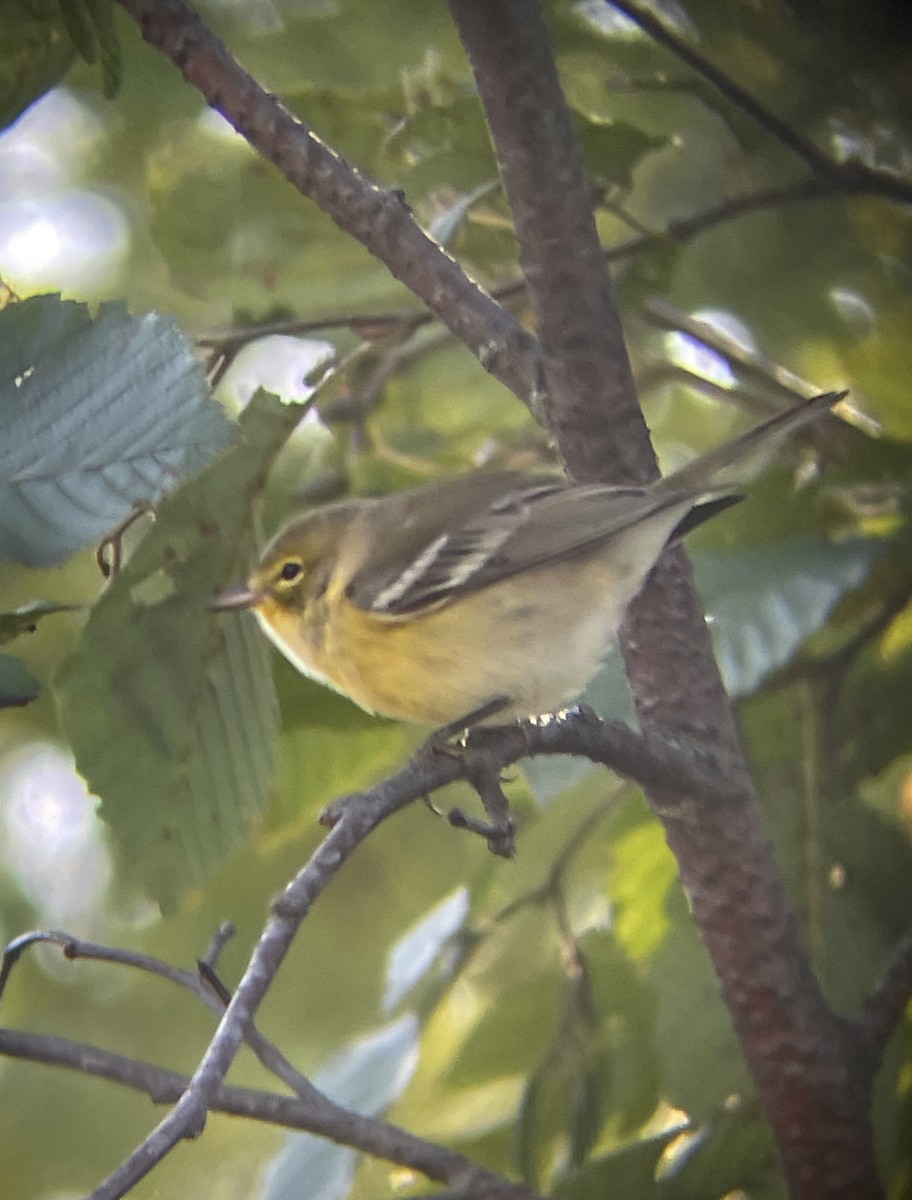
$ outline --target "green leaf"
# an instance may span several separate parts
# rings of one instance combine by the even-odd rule
[[[41,689],[41,685],[20,659],[12,655],[0,654],[0,708],[25,706],[37,697]]]
[[[59,0],[59,7],[69,36],[81,57],[89,64],[94,64],[97,56],[95,34],[92,20],[83,0]]]
[[[880,542],[857,539],[835,544],[809,537],[799,537],[719,555],[702,552],[692,554],[696,581],[708,612],[716,654],[727,689],[732,696],[744,696],[755,690],[767,675],[787,663],[804,641],[821,627],[840,598],[862,582],[882,549]]]
[[[658,1200],[717,1200],[737,1191],[755,1196],[771,1197],[777,1194],[785,1195],[779,1171],[777,1154],[771,1131],[754,1104],[726,1107],[699,1132],[661,1180],[657,1193]]]
[[[228,441],[230,425],[219,405],[211,399],[203,371],[174,321],[154,313],[133,318],[120,303],[104,303],[93,320],[87,307],[44,294],[0,310],[0,337],[5,369],[0,385],[0,553],[27,566],[47,566],[100,539],[141,505],[154,505],[187,474],[199,469]]]
[[[459,97],[446,104],[439,103],[427,104],[401,122],[385,147],[401,172],[401,180],[409,196],[417,200],[442,187],[450,187],[464,194],[485,186],[499,173],[480,102],[475,95]]]
[[[601,1200],[615,1196],[624,1200],[653,1200],[656,1195],[656,1175],[660,1161],[668,1145],[680,1135],[676,1129],[635,1143],[611,1154],[593,1161],[563,1177],[554,1190],[555,1200]]]
[[[97,38],[101,61],[103,90],[106,97],[110,99],[116,95],[122,79],[123,67],[121,49],[115,23],[113,0],[85,0],[86,6],[91,16]],[[64,6],[69,1],[63,0]]]
[[[9,126],[32,104],[60,81],[72,62],[74,55],[71,42],[64,32],[61,15],[54,3],[35,4],[27,0],[0,0],[0,131]]]
[[[604,1082],[601,1121],[612,1118],[612,1129],[626,1136],[645,1123],[657,1109],[660,1099],[660,1065],[656,1042],[656,1019],[657,1005],[654,989],[625,952],[618,939],[611,933],[594,929],[582,940],[581,949],[602,1028],[600,1043]]]
[[[840,766],[840,777],[845,788],[850,789],[855,781],[876,776],[910,750],[908,700],[912,686],[912,605],[907,605],[880,636],[873,639],[859,655],[840,687],[832,722],[831,743]]]
[[[721,997],[718,981],[680,890],[676,890],[671,908],[672,929],[655,955],[649,977],[657,996],[656,1042],[663,1075],[662,1093],[670,1104],[685,1111],[697,1120],[709,1119],[731,1094],[750,1096],[753,1092],[753,1084],[732,1026],[730,1015]]]
[[[43,617],[54,613],[79,610],[80,606],[39,600],[31,602],[7,613],[0,613],[0,644],[10,641],[24,633],[34,631],[38,621]]]
[[[561,989],[564,982],[555,971],[549,973],[539,972],[532,978],[498,988],[497,1002],[487,1010],[446,1070],[443,1076],[445,1083],[452,1088],[469,1087],[514,1074],[527,1073],[531,1062],[544,1058],[548,1053],[554,1025],[560,1009]]]
[[[667,138],[653,136],[629,123],[602,118],[595,118],[576,110],[573,115],[589,174],[595,182],[603,186],[617,186],[628,190],[632,182],[632,172],[644,156],[666,144]]]
[[[201,883],[235,850],[268,800],[273,775],[278,716],[266,644],[249,614],[215,616],[205,607],[215,592],[242,575],[251,500],[258,492],[269,464],[299,418],[300,410],[260,393],[241,417],[239,440],[215,463],[163,503],[154,526],[93,610],[78,648],[56,680],[62,720],[87,786],[101,798],[101,814],[108,822],[130,868],[165,909],[171,909],[186,887]]]

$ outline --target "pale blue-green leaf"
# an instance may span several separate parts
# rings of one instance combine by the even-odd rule
[[[0,310],[0,344],[5,368],[0,376],[0,553],[27,566],[47,566],[100,539],[139,506],[156,504],[187,475],[203,467],[230,439],[231,424],[211,396],[201,366],[174,320],[152,313],[134,318],[120,303],[103,303],[94,319],[86,306],[44,294]]]
[[[300,416],[300,407],[283,405],[262,393],[242,415],[237,443],[161,505],[156,522],[91,613],[78,648],[56,680],[61,720],[86,784],[101,800],[101,814],[109,823],[127,866],[165,909],[173,908],[187,887],[199,885],[237,848],[270,798],[279,718],[268,648],[249,614],[214,614],[206,608],[214,593],[245,575],[250,504],[259,491],[268,466]]]
[[[660,1200],[714,1200],[737,1193],[760,1197],[784,1196],[783,1182],[771,1130],[755,1104],[727,1104],[689,1142],[676,1157],[661,1181],[657,1194]]]
[[[444,246],[448,245],[462,224],[474,204],[497,189],[500,185],[499,177],[483,183],[468,193],[462,196],[431,221],[429,228],[431,235]]]
[[[726,686],[734,697],[753,692],[768,674],[787,663],[804,641],[821,627],[837,601],[863,581],[882,548],[881,543],[857,539],[835,544],[806,536],[722,554],[698,552],[691,554],[698,587],[708,612],[715,650]],[[615,647],[581,699],[603,717],[635,722],[635,712],[620,653]],[[582,758],[548,757],[524,762],[524,770],[537,800],[544,805],[597,768]]]
[[[382,1003],[384,1012],[390,1012],[433,966],[444,946],[462,928],[469,910],[469,896],[466,888],[460,887],[435,906],[396,942],[390,950],[386,975],[386,985]]]
[[[401,1095],[411,1078],[418,1063],[419,1026],[414,1016],[408,1015],[371,1035],[358,1039],[331,1061],[314,1079],[314,1084],[334,1101],[364,1116],[377,1116]],[[271,1166],[260,1200],[341,1200],[350,1190],[356,1162],[354,1151],[309,1134],[290,1134],[284,1147]]]
[[[632,725],[636,720],[635,711],[620,652],[615,639],[603,666],[580,699],[602,717],[623,720]],[[544,756],[539,758],[523,760],[523,771],[537,800],[544,806],[571,786],[579,782],[593,772],[602,768],[582,757],[568,756]]]
[[[15,656],[0,653],[0,708],[24,706],[34,700],[41,690],[41,685],[20,659]]]
[[[784,666],[809,636],[819,630],[840,598],[863,582],[882,548],[878,542],[857,539],[835,544],[808,537],[799,537],[725,554],[694,553],[692,557],[697,585],[707,609],[716,654],[727,689],[732,696],[750,695],[772,671]]]

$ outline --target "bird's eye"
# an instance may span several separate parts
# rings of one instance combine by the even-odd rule
[[[288,583],[294,582],[301,575],[303,568],[302,563],[298,560],[292,559],[287,561],[283,564],[279,573],[279,577],[281,581]]]

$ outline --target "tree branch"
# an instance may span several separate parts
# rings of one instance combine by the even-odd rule
[[[833,158],[757,99],[719,67],[709,61],[652,12],[643,8],[634,0],[606,0],[611,6],[626,16],[657,42],[665,47],[714,86],[732,105],[750,117],[813,170],[822,188],[830,183],[847,192],[863,192],[906,203],[912,202],[912,183],[891,172],[870,167],[863,163],[854,161],[841,162]]]
[[[807,1199],[880,1197],[867,1119],[867,1085],[856,1066],[847,1030],[825,1003],[809,965],[761,824],[730,706],[723,689],[683,552],[666,554],[630,611],[621,642],[644,734],[718,748],[730,765],[729,782],[744,799],[726,806],[705,804],[700,795],[649,789],[649,799],[661,819],[781,1151],[793,1197]],[[522,250],[522,260],[543,346],[549,387],[548,419],[572,476],[602,479],[607,468],[622,479],[648,479],[655,469],[630,375],[617,312],[597,241],[589,196],[539,6],[531,0],[449,0],[486,110]]]
[[[0,969],[0,999],[3,994],[13,968],[26,950],[39,943],[50,943],[60,946],[65,957],[72,960],[85,959],[136,969],[157,976],[188,990],[219,1018],[225,1012],[226,1000],[209,986],[199,972],[189,972],[148,955],[78,939],[62,931],[32,931],[15,939],[5,948]],[[307,1078],[299,1073],[277,1047],[260,1033],[251,1023],[246,1032],[244,1040],[264,1067],[282,1081],[304,1100],[317,1093]]]
[[[480,4],[475,0],[451,0],[450,8],[469,57],[496,148],[502,178],[520,245],[520,256],[544,356],[544,375],[551,400],[546,405],[547,422],[572,477],[580,481],[633,482],[655,477],[657,469],[636,395],[613,289],[596,230],[581,151],[559,83],[547,33],[537,5],[529,2]]]
[[[536,1200],[534,1192],[501,1178],[454,1151],[414,1136],[394,1125],[348,1111],[315,1089],[307,1098],[283,1096],[261,1090],[231,1086],[222,1082],[214,1092],[211,1110],[314,1134],[396,1164],[414,1169],[435,1182],[466,1187],[467,1194],[499,1200]],[[188,1088],[188,1076],[89,1045],[57,1037],[0,1029],[0,1055],[65,1068],[124,1085],[147,1095],[156,1104],[175,1103]]]
[[[514,318],[471,280],[452,257],[416,224],[401,193],[380,188],[361,175],[250,76],[182,0],[118,0],[140,26],[143,37],[176,65],[186,79],[265,158],[269,160],[301,193],[314,201],[339,227],[359,241],[426,304],[476,356],[485,368],[537,411],[540,383],[539,346]]]
[[[901,940],[888,967],[879,983],[866,999],[858,1023],[858,1029],[869,1052],[872,1070],[878,1065],[887,1042],[901,1021],[904,1013],[912,998],[912,933]]]

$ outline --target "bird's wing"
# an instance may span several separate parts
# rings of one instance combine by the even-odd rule
[[[391,561],[368,560],[349,585],[348,593],[358,606],[375,613],[396,616],[437,607],[464,593],[480,589],[525,570],[564,559],[606,543],[619,532],[662,512],[669,511],[669,533],[675,524],[673,508],[683,515],[698,498],[681,492],[654,493],[651,489],[569,485],[559,479],[501,476],[502,485],[481,504],[464,505],[461,513],[443,504],[439,524],[421,528],[421,539],[408,539],[409,553],[397,553]]]

